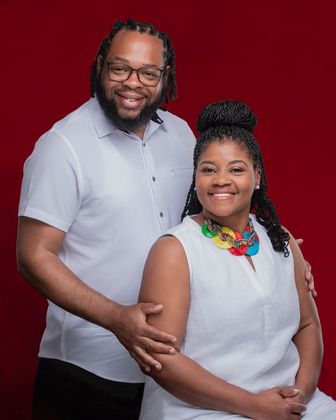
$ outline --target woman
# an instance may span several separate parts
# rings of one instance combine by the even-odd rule
[[[304,280],[304,261],[298,246],[291,236],[280,224],[274,207],[267,194],[267,184],[261,152],[252,134],[257,119],[247,105],[234,101],[224,101],[208,105],[200,115],[198,127],[201,134],[194,151],[194,176],[185,207],[183,223],[172,229],[155,243],[151,250],[144,271],[140,301],[163,302],[164,310],[159,314],[150,316],[149,323],[176,336],[178,352],[174,355],[154,354],[163,366],[162,372],[152,371],[146,383],[141,416],[143,420],[174,419],[210,419],[250,418],[261,420],[321,419],[336,419],[336,402],[316,389],[322,360],[322,345],[321,330],[317,312]]]

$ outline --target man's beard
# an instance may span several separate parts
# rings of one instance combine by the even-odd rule
[[[107,119],[109,119],[119,130],[130,132],[134,132],[138,129],[147,125],[161,105],[165,96],[165,89],[163,88],[153,103],[144,106],[136,117],[130,118],[121,117],[119,114],[117,105],[116,101],[112,97],[111,99],[107,98],[106,94],[100,80],[96,84],[96,96],[101,107]]]

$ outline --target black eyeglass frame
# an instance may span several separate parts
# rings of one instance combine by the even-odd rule
[[[163,73],[165,72],[166,68],[160,68],[148,66],[143,66],[136,69],[126,64],[120,64],[120,66],[126,67],[130,70],[129,74],[126,79],[122,80],[116,80],[111,78],[110,72],[110,68],[111,64],[118,65],[119,63],[112,63],[108,61],[103,57],[102,58],[103,60],[108,69],[108,74],[110,81],[119,82],[121,83],[127,81],[131,76],[133,72],[136,72],[138,80],[142,85],[152,87],[156,87],[160,82],[162,78]],[[158,80],[155,84],[148,84],[144,83],[140,80],[139,71],[143,69],[154,69],[160,71],[160,76]]]

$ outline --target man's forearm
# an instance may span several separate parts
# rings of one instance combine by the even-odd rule
[[[26,256],[19,256],[19,269],[21,273],[33,287],[34,287],[48,299],[64,309],[78,316],[105,328],[111,330],[112,325],[111,321],[119,305],[91,288],[82,281],[67,267],[63,263],[56,255],[46,250],[42,252],[34,252],[34,255]]]

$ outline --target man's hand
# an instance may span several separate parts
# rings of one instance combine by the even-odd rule
[[[316,297],[317,295],[316,288],[315,290],[314,278],[312,274],[311,267],[311,266],[308,261],[305,260],[305,278],[308,284],[308,288],[310,291],[313,297]],[[297,244],[300,246],[302,245],[303,241],[303,239],[296,239]]]
[[[158,353],[175,354],[174,344],[176,343],[176,337],[159,330],[149,325],[146,321],[147,315],[159,313],[163,309],[163,305],[151,303],[141,303],[127,306],[118,305],[113,321],[111,331],[116,335],[119,340],[126,348],[142,369],[148,372],[153,367],[157,370],[162,370],[162,365],[151,356],[150,352]]]

